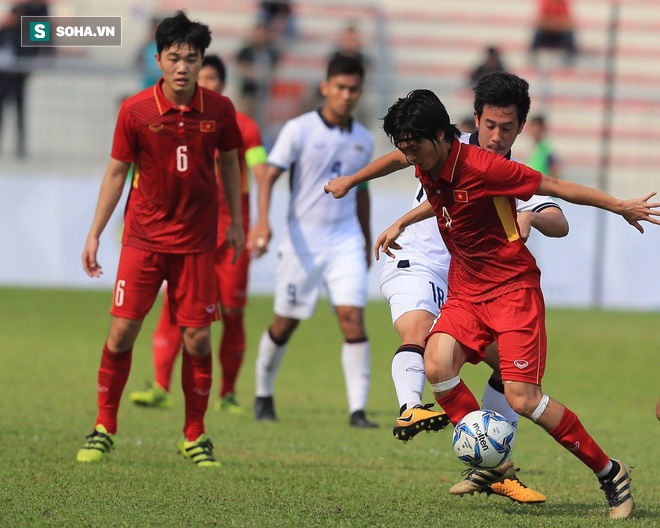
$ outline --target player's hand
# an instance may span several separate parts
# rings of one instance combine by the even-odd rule
[[[249,232],[248,236],[247,245],[248,250],[253,257],[259,258],[268,251],[268,246],[272,236],[272,232],[268,223],[269,222],[263,222],[257,221],[253,227]]]
[[[232,265],[235,264],[245,246],[245,234],[242,225],[231,223],[226,232],[226,240],[225,244],[226,248],[234,247],[234,253],[232,261]]]
[[[326,194],[332,194],[336,199],[344,197],[351,189],[352,187],[350,178],[347,176],[339,176],[331,180],[324,186],[324,190]]]
[[[100,277],[102,274],[102,268],[97,261],[97,253],[99,245],[99,239],[90,236],[87,240],[82,255],[82,263],[84,271],[91,277]]]
[[[522,240],[525,242],[527,241],[531,233],[533,218],[534,213],[527,211],[523,211],[518,213],[517,220]]]
[[[647,194],[644,198],[638,198],[623,200],[620,214],[641,233],[645,232],[639,222],[643,220],[660,226],[660,221],[652,216],[660,216],[660,203],[648,203],[648,200],[658,193],[655,192]]]
[[[396,243],[396,240],[404,230],[395,224],[394,224],[380,234],[374,247],[375,260],[379,260],[380,252],[381,251],[394,259],[394,254],[391,253],[390,249],[400,250],[401,246]]]

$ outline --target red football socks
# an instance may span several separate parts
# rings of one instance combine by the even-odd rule
[[[204,431],[204,418],[207,408],[212,382],[212,358],[210,353],[205,356],[192,356],[184,348],[182,356],[182,385],[185,401],[185,416],[184,435],[188,441],[195,441]]]
[[[120,400],[130,371],[132,355],[132,348],[126,352],[118,353],[114,353],[108,349],[107,344],[105,344],[103,350],[100,367],[98,373],[98,395],[97,399],[98,405],[98,414],[95,426],[102,424],[110,434],[115,434],[117,430],[117,416]]]
[[[222,370],[222,380],[220,394],[221,398],[230,393],[235,391],[235,384],[243,361],[245,350],[245,338],[244,317],[242,313],[223,313],[222,317],[222,321],[224,328],[219,353],[219,357]]]
[[[576,414],[566,407],[564,407],[564,412],[558,425],[553,429],[549,433],[554,439],[584,463],[595,473],[602,471],[606,466],[610,460],[586,430],[579,420]]]
[[[467,413],[480,409],[478,402],[474,396],[462,380],[459,384],[451,390],[448,394],[443,397],[435,396],[436,401],[447,414],[451,422],[455,426]]]

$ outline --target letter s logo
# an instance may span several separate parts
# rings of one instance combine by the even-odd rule
[[[45,29],[45,25],[43,24],[38,24],[34,26],[34,30],[36,38],[40,39],[44,39],[46,36]]]

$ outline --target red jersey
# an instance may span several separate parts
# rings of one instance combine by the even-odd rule
[[[481,302],[521,288],[540,287],[540,272],[533,257],[519,235],[515,198],[528,200],[538,188],[542,174],[520,163],[516,163],[472,145],[462,144],[455,139],[442,172],[435,181],[428,172],[416,168],[416,175],[424,186],[429,202],[433,207],[443,239],[451,255],[449,274],[449,295],[456,295],[472,302]]]
[[[243,146],[237,150],[240,171],[243,212],[244,228],[247,229],[249,222],[249,186],[248,165],[246,159],[246,152],[253,148],[262,147],[263,143],[258,125],[252,118],[241,112],[236,112],[236,118],[243,142]],[[220,246],[224,245],[226,232],[231,222],[228,205],[227,205],[218,166],[219,213],[218,224],[218,234],[217,245]]]
[[[239,148],[243,143],[237,126],[234,107],[229,99],[212,91],[197,86],[193,99],[187,107],[180,109],[165,98],[161,87],[162,81],[124,101],[120,110],[111,155],[117,160],[136,164],[125,214],[124,244],[148,251],[167,253],[185,253],[215,250],[218,213],[218,197],[215,170],[215,150],[228,151]]]

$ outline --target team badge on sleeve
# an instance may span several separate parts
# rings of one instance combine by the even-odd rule
[[[454,196],[454,201],[462,203],[466,203],[470,200],[468,200],[468,195],[467,191],[463,190],[454,190],[453,192]]]
[[[216,121],[214,120],[204,120],[200,122],[200,131],[203,132],[215,132],[216,130]]]

